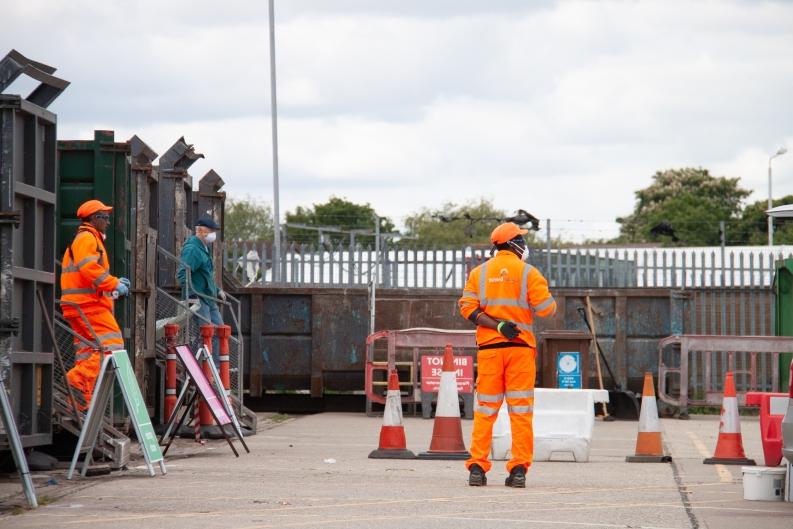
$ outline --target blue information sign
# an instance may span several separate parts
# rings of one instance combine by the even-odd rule
[[[557,359],[557,384],[558,388],[573,389],[578,389],[582,388],[582,381],[580,361],[580,352],[576,351],[574,352],[559,352]]]

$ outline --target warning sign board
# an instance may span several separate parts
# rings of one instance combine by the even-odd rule
[[[421,388],[422,392],[438,392],[443,364],[443,355],[426,355],[421,357]],[[463,356],[454,356],[454,363],[457,369],[456,377],[458,393],[471,393],[473,390],[473,357],[465,355]]]

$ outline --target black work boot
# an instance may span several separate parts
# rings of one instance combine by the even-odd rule
[[[469,481],[469,486],[483,486],[487,484],[487,479],[485,473],[481,467],[477,464],[473,464],[470,468]]]
[[[525,488],[525,470],[522,465],[514,466],[509,475],[505,481],[505,486],[509,487],[518,488]]]

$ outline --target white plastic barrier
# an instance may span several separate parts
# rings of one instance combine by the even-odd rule
[[[533,429],[534,433],[534,461],[550,461],[554,454],[570,453],[576,462],[588,462],[594,419],[594,403],[609,402],[608,391],[591,389],[571,389],[535,388]],[[512,435],[506,401],[503,402],[493,429],[491,456],[492,460],[506,460],[510,458]]]

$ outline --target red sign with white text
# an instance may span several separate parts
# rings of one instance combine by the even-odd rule
[[[438,392],[439,388],[443,364],[443,355],[426,355],[421,357],[421,388],[422,392]],[[458,392],[463,393],[471,393],[473,390],[473,356],[454,356],[454,363],[456,368],[456,379]]]

